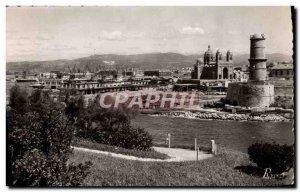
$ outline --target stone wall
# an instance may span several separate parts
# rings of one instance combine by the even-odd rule
[[[230,83],[228,89],[226,99],[230,104],[242,106],[253,107],[268,107],[272,104],[274,103],[274,86],[270,84],[265,84],[254,82],[251,82],[247,83]]]

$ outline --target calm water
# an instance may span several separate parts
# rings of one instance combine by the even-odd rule
[[[280,144],[293,144],[293,138],[294,138],[292,130],[293,126],[293,122],[248,122],[228,121],[206,120],[190,119],[171,117],[157,117],[145,115],[137,115],[132,121],[133,125],[145,128],[153,137],[155,143],[161,143],[165,141],[168,133],[171,133],[171,140],[173,144],[186,145],[194,145],[194,138],[197,137],[198,143],[204,146],[210,146],[210,139],[215,139],[217,144],[229,148],[245,152],[247,152],[247,148],[256,141],[266,141],[270,142],[275,141]]]
[[[210,146],[210,139],[215,139],[217,144],[229,148],[245,152],[247,152],[247,148],[256,141],[266,141],[270,142],[275,141],[280,144],[292,144],[294,139],[292,130],[293,126],[293,122],[248,122],[228,121],[208,120],[190,119],[170,117],[156,117],[145,115],[138,115],[132,120],[132,124],[146,129],[153,137],[155,143],[162,143],[166,141],[167,134],[170,133],[172,144],[181,145],[194,145],[194,138],[197,137],[199,144],[203,146]],[[8,101],[9,90],[15,83],[7,81],[6,84],[6,91],[7,99]],[[33,83],[17,83],[19,86],[27,88],[29,94],[33,89],[27,86]]]

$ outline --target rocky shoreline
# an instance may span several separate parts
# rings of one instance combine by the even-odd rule
[[[157,114],[152,114],[152,116],[160,116],[177,117],[190,118],[197,119],[218,120],[225,120],[246,121],[262,121],[281,122],[288,122],[292,120],[292,119],[287,118],[279,114],[268,114],[256,115],[256,116],[249,114],[234,114],[223,112],[197,112],[177,111],[172,111],[170,112],[164,112]]]

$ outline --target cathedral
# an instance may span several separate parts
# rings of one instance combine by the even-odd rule
[[[221,79],[219,80],[228,79],[233,79],[233,53],[229,50],[227,51],[226,56],[225,58],[222,57],[222,53],[218,50],[215,54],[211,50],[210,46],[208,46],[208,49],[205,53],[203,59],[201,58],[197,60],[194,66],[194,70],[192,73],[192,79]]]

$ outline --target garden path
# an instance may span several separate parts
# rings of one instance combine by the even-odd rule
[[[130,160],[144,161],[167,162],[172,162],[191,161],[195,161],[197,155],[196,151],[188,150],[187,149],[171,148],[157,147],[153,147],[153,149],[161,153],[167,154],[167,155],[171,157],[171,158],[163,160],[162,159],[158,159],[144,158],[126,155],[120,154],[104,151],[97,150],[79,147],[71,147],[75,150],[93,153],[95,153],[107,155],[114,157],[119,158]],[[213,155],[202,151],[199,151],[198,156],[198,160],[201,160],[213,157]]]

